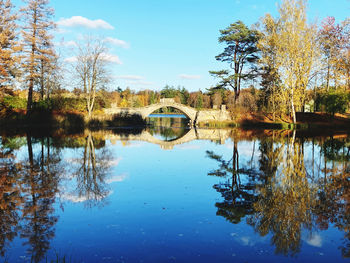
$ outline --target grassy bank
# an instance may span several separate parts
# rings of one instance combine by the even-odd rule
[[[70,132],[75,133],[83,130],[87,128],[94,129],[104,129],[122,127],[143,127],[148,124],[140,115],[134,114],[104,115],[102,111],[98,111],[89,119],[86,114],[76,111],[34,110],[30,116],[27,116],[25,110],[13,109],[0,110],[0,125],[1,129],[18,129],[30,127],[50,129],[62,129],[69,133]],[[239,127],[249,129],[298,129],[302,130],[323,129],[327,129],[350,130],[350,115],[338,114],[332,115],[324,113],[297,113],[297,123],[293,124],[288,116],[273,119],[271,114],[257,113],[248,113],[242,114],[236,113],[233,121],[210,121],[197,123],[197,128],[232,128]]]
[[[82,131],[87,128],[94,129],[112,128],[119,127],[123,127],[146,126],[146,122],[138,115],[111,115],[107,116],[102,114],[98,114],[94,115],[90,118],[85,114],[79,112],[67,111],[63,112],[51,111],[43,111],[35,110],[27,117],[25,110],[11,110],[7,109],[6,111],[1,111],[0,116],[0,125],[1,129],[7,129],[11,130],[15,129],[32,128],[44,128],[45,130],[56,129],[62,129],[68,132],[76,133],[77,132]]]
[[[233,121],[209,121],[196,124],[198,127],[207,128],[231,128],[238,127],[250,129],[258,128],[261,129],[297,129],[301,130],[324,129],[329,129],[350,130],[350,116],[343,114],[337,114],[333,115],[325,113],[297,113],[297,123],[293,124],[291,120],[288,116],[277,118],[273,122],[271,114],[255,113],[248,113],[244,114],[237,114]]]

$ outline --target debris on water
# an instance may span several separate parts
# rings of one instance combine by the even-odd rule
[[[232,237],[237,236],[237,233],[232,233],[230,234]]]
[[[185,236],[182,234],[177,235],[180,237]]]

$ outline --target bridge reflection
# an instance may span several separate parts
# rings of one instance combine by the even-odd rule
[[[165,141],[157,138],[152,135],[148,130],[144,130],[139,134],[132,134],[128,135],[122,134],[112,134],[108,136],[111,141],[123,141],[121,142],[130,141],[143,141],[159,145],[162,149],[167,150],[172,150],[175,146],[183,144],[195,140],[208,140],[218,142],[221,144],[225,143],[226,139],[228,139],[230,135],[230,130],[210,129],[193,129],[188,130],[184,135],[178,138],[169,141]]]

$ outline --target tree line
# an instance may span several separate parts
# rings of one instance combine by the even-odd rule
[[[267,14],[250,28],[241,21],[237,21],[220,31],[219,41],[224,47],[223,52],[214,58],[229,65],[226,69],[208,72],[219,81],[216,85],[204,91],[190,92],[183,87],[166,86],[160,91],[145,90],[136,92],[129,89],[109,88],[111,79],[108,62],[108,44],[103,40],[88,36],[77,46],[69,75],[64,73],[61,58],[53,42],[53,31],[56,27],[53,20],[54,10],[50,8],[48,0],[24,0],[25,6],[19,9],[19,15],[14,14],[14,8],[10,0],[0,0],[0,106],[6,108],[26,105],[26,112],[28,116],[39,105],[50,109],[65,110],[81,110],[91,116],[94,110],[115,105],[119,107],[142,107],[156,102],[161,98],[173,98],[178,102],[197,108],[218,108],[224,103],[231,111],[257,111],[271,114],[274,121],[282,115],[291,116],[292,121],[296,123],[296,111],[326,111],[330,113],[344,112],[348,109],[350,97],[350,17],[338,23],[331,17],[327,17],[319,24],[309,22],[307,18],[307,0],[283,0],[279,6],[277,18]],[[22,92],[14,89],[19,83],[23,88],[26,98]],[[65,74],[70,80],[64,80]]]
[[[278,9],[279,16],[274,17],[268,13],[249,29],[241,20],[236,22],[220,32],[219,42],[225,44],[224,51],[215,58],[229,64],[229,70],[209,71],[212,75],[219,79],[218,84],[212,89],[232,88],[235,94],[235,99],[239,99],[242,82],[253,81],[260,83],[259,100],[258,105],[261,110],[272,112],[275,118],[276,114],[290,114],[294,123],[296,122],[296,111],[304,111],[305,106],[313,100],[312,110],[320,110],[321,106],[330,113],[343,112],[347,109],[349,103],[350,81],[350,17],[338,24],[333,17],[328,17],[323,20],[320,25],[308,22],[306,10],[307,0],[283,0]]]

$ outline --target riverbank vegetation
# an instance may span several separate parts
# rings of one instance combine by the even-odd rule
[[[134,91],[132,87],[122,89],[112,82],[107,57],[108,43],[96,37],[85,37],[76,47],[74,59],[69,63],[71,67],[64,66],[63,59],[53,41],[55,26],[53,19],[54,13],[47,0],[29,0],[16,16],[11,0],[1,0],[0,5],[1,21],[0,40],[0,125],[27,125],[74,126],[107,126],[111,124],[104,120],[104,109],[112,107],[142,107],[158,102],[162,98],[172,98],[177,102],[199,109],[220,109],[223,104],[232,114],[234,123],[254,125],[258,123],[315,123],[319,124],[336,123],[341,126],[349,126],[350,82],[350,18],[338,22],[331,16],[318,23],[310,23],[307,18],[307,0],[283,0],[278,8],[278,17],[267,14],[249,28],[241,21],[237,21],[220,31],[219,41],[224,47],[223,52],[216,56],[217,60],[227,64],[225,69],[208,72],[218,80],[217,85],[194,92],[188,91],[185,87],[167,86],[158,91],[152,90]],[[139,122],[134,118],[120,116],[119,121],[114,120],[115,125]],[[169,112],[165,109],[161,112]]]

